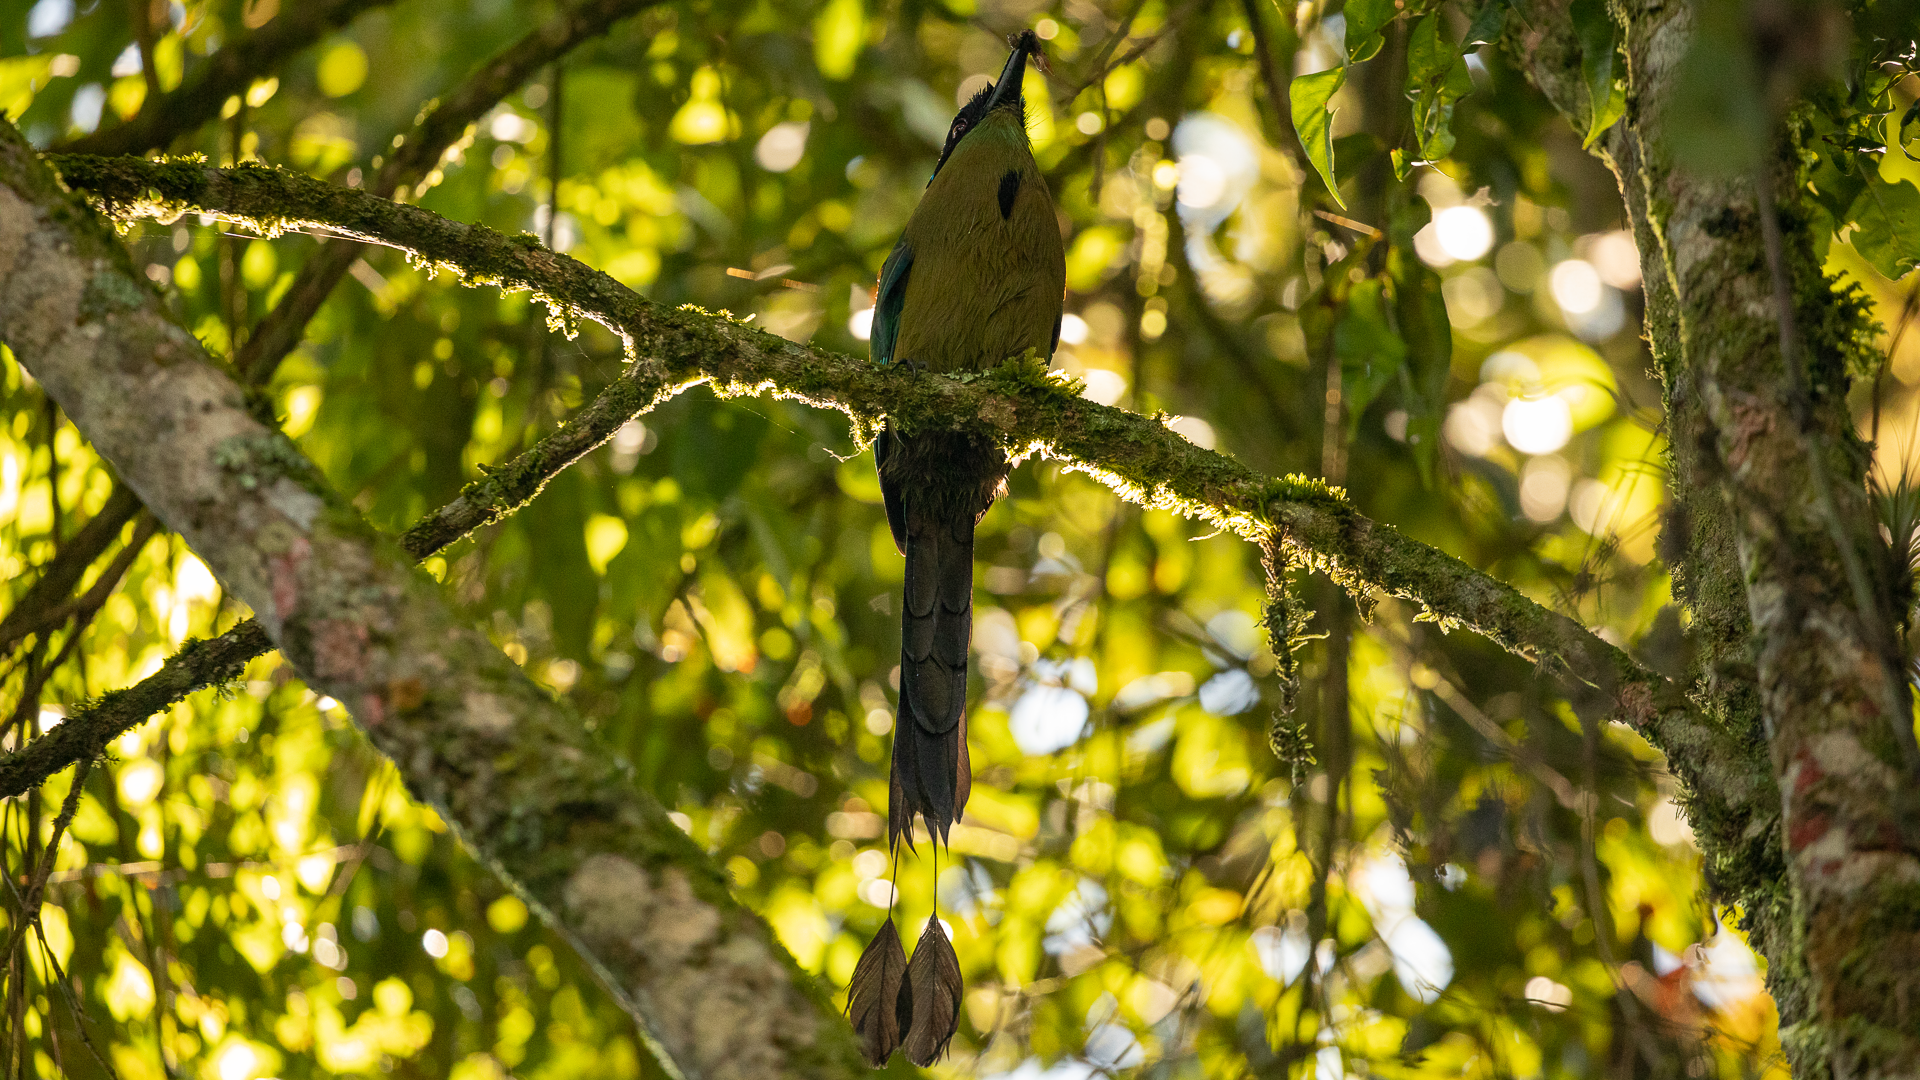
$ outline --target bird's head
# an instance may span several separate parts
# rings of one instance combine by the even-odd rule
[[[1025,138],[1025,106],[1023,88],[1026,61],[1030,57],[1041,60],[1040,41],[1031,29],[1012,36],[1009,43],[1012,51],[998,80],[977,92],[958,112],[951,125],[940,157],[934,171],[936,176],[958,146],[971,134],[984,128],[1005,126],[1018,132],[1023,142]]]

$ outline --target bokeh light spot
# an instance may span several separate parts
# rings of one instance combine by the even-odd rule
[[[1507,440],[1515,449],[1528,454],[1550,454],[1565,446],[1573,434],[1573,420],[1570,405],[1558,395],[1533,399],[1519,398],[1509,402],[1502,414],[1501,429]]]

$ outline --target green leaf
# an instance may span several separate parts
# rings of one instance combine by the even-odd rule
[[[1473,85],[1460,49],[1450,41],[1437,14],[1430,14],[1417,21],[1409,35],[1407,93],[1412,103],[1412,115],[1419,158],[1427,162],[1444,158],[1452,151],[1455,141],[1451,126],[1454,102],[1472,91]]]
[[[1378,33],[1399,14],[1393,0],[1349,0],[1343,11],[1346,22],[1344,39],[1348,54],[1349,63],[1357,63],[1370,58],[1379,51],[1383,43]]]
[[[1905,180],[1890,184],[1870,173],[1866,186],[1854,203],[1849,214],[1854,226],[1849,242],[1884,276],[1897,280],[1920,264],[1920,188]]]
[[[1375,397],[1399,375],[1408,358],[1407,343],[1391,326],[1387,314],[1385,278],[1369,278],[1351,285],[1345,310],[1334,329],[1334,347],[1341,364],[1344,401],[1346,405],[1349,435],[1356,432],[1363,414]]]
[[[1469,48],[1496,42],[1502,33],[1508,9],[1508,0],[1489,0],[1474,17],[1462,45]]]
[[[1442,95],[1429,92],[1413,107],[1420,155],[1422,161],[1435,161],[1448,157],[1457,140],[1450,128],[1454,105]]]
[[[1598,138],[1624,115],[1626,99],[1624,82],[1616,79],[1610,85],[1605,104],[1593,124],[1583,144],[1583,148],[1590,148]]]
[[[1456,53],[1451,66],[1447,69],[1442,88],[1451,100],[1457,100],[1472,92],[1474,86],[1464,53]]]
[[[1392,214],[1386,268],[1394,284],[1394,307],[1400,332],[1408,351],[1408,361],[1402,370],[1404,398],[1408,414],[1407,439],[1424,485],[1431,486],[1452,361],[1452,333],[1438,275],[1417,257],[1411,237],[1431,220],[1430,208],[1422,201],[1414,201]]]
[[[1574,0],[1570,12],[1582,56],[1582,81],[1588,93],[1590,118],[1584,145],[1590,147],[1621,114],[1613,109],[1615,53],[1618,31],[1604,0]]]
[[[1328,106],[1331,97],[1344,85],[1346,68],[1333,68],[1321,72],[1294,77],[1289,88],[1290,109],[1294,127],[1310,161],[1325,183],[1336,204],[1345,209],[1345,204],[1338,191],[1331,133],[1332,113]]]
[[[1441,37],[1439,15],[1429,14],[1417,21],[1408,38],[1408,78],[1410,83],[1426,84],[1439,78],[1458,57],[1458,51]]]

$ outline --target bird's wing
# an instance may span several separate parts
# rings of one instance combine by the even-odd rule
[[[895,361],[893,353],[899,335],[901,316],[905,302],[909,273],[914,260],[914,252],[903,235],[882,267],[871,332],[870,356],[875,363],[884,365]]]

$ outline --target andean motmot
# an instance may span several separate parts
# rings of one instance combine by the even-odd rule
[[[873,361],[937,373],[980,371],[1034,350],[1050,358],[1058,341],[1064,304],[1065,267],[1062,237],[1048,189],[1030,151],[1022,89],[1026,60],[1040,51],[1033,31],[1021,33],[997,82],[975,95],[954,118],[930,183],[881,271],[871,334]],[[922,816],[936,845],[945,841],[967,802],[971,783],[964,714],[972,612],[974,529],[1006,484],[1008,458],[991,439],[968,431],[933,428],[904,430],[891,422],[876,442],[876,462],[891,532],[906,561],[899,694],[890,782],[890,847],[912,837],[914,815]],[[910,964],[890,916],[857,963],[849,989],[848,1010],[868,1063],[881,1068],[898,1048],[923,1067],[942,1056],[956,1030],[963,986],[956,955],[937,918],[929,918]]]
[[[930,182],[880,274],[871,335],[872,360],[937,373],[980,371],[1032,350],[1049,359],[1058,343],[1064,304],[1065,262],[1061,231],[1048,189],[1030,148],[1022,87],[1027,59],[1040,53],[1035,34],[1020,33],[998,81],[977,93],[955,116]],[[913,815],[921,815],[932,836],[943,842],[966,804],[971,783],[965,724],[968,653],[972,628],[974,527],[1005,489],[1008,458],[989,438],[956,430],[885,431],[875,444],[879,476],[892,536],[906,559],[898,708],[890,780],[890,842],[912,837]]]

